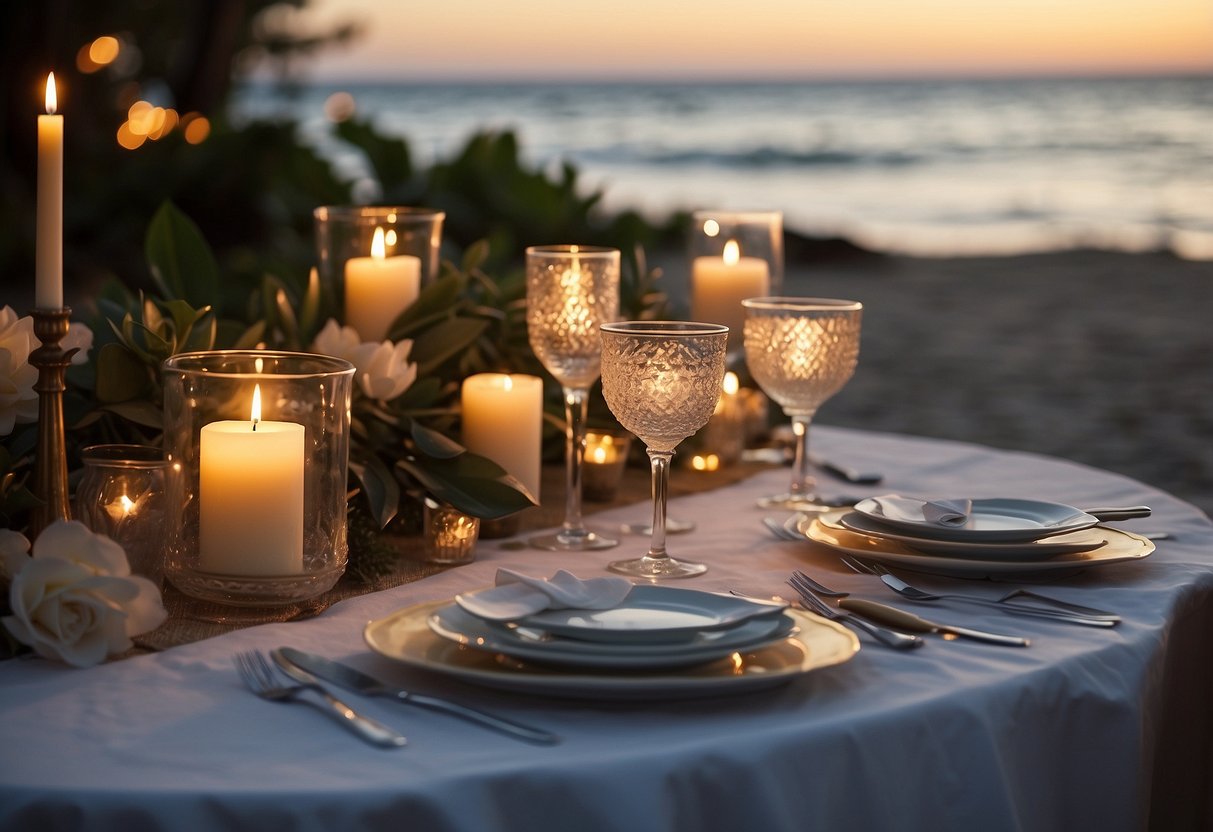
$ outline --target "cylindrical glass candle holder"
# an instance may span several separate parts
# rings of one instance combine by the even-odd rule
[[[741,302],[745,298],[777,294],[783,278],[783,228],[781,212],[731,212],[702,210],[693,212],[689,242],[690,320],[723,324],[729,327],[728,350],[731,358],[739,356],[743,348],[742,335],[745,317]]]
[[[452,565],[468,563],[474,559],[474,548],[479,535],[480,519],[466,514],[448,504],[425,498],[424,503],[424,548],[426,560],[433,563]]]
[[[587,430],[582,474],[583,494],[586,500],[597,502],[609,502],[615,499],[621,483],[631,444],[631,434],[621,430]]]
[[[344,309],[344,324],[353,327],[364,341],[381,341],[389,337],[392,324],[417,298],[421,288],[436,279],[444,213],[424,208],[395,206],[321,206],[314,210],[319,274],[326,293]]]
[[[164,362],[164,442],[169,461],[170,513],[166,570],[168,579],[186,595],[234,606],[271,606],[301,601],[331,589],[343,572],[347,563],[346,498],[353,364],[333,357],[270,351],[214,351],[179,354]]]
[[[82,450],[83,474],[76,488],[76,518],[94,532],[104,534],[119,543],[126,552],[132,572],[159,584],[163,576],[168,508],[166,473],[168,462],[162,449],[136,445],[113,444],[88,446]]]

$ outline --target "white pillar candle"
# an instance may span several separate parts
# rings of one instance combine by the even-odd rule
[[[382,228],[376,228],[370,256],[349,258],[345,266],[345,323],[356,330],[364,342],[380,342],[387,338],[391,325],[399,315],[416,301],[420,291],[421,260],[413,255],[386,255],[385,236]]]
[[[302,424],[260,420],[260,386],[255,387],[251,421],[221,421],[202,426],[200,440],[200,541],[199,564],[201,571],[230,575],[267,576],[298,574],[303,571],[305,429]]]
[[[692,264],[691,285],[691,316],[694,321],[724,324],[730,328],[729,339],[730,350],[740,346],[744,323],[744,311],[741,300],[768,295],[770,290],[769,266],[765,259],[740,256],[739,245],[731,239],[725,245],[722,257],[703,256],[695,258]]]
[[[461,395],[463,443],[468,450],[492,460],[522,482],[537,501],[540,495],[541,447],[543,412],[543,393],[542,380],[534,376],[485,373],[470,376],[463,382]]]
[[[35,306],[41,310],[63,307],[62,280],[62,217],[64,124],[62,115],[57,115],[57,95],[53,72],[48,77],[46,88],[46,115],[38,115],[38,145],[36,273]]]

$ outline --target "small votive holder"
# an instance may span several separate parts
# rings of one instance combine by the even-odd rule
[[[742,353],[745,315],[741,303],[743,299],[777,293],[783,278],[783,236],[782,213],[774,211],[735,212],[703,210],[693,212],[688,248],[689,260],[691,320],[723,324],[729,327],[728,350],[731,357]]]
[[[740,397],[740,388],[738,376],[730,371],[725,374],[722,386],[722,392],[713,413],[699,438],[700,454],[714,454],[718,460],[718,465],[733,465],[740,461],[745,442],[745,416],[743,404]]]
[[[339,358],[298,353],[232,350],[178,354],[164,361],[164,445],[170,463],[167,577],[182,592],[195,598],[238,607],[264,607],[290,604],[320,595],[337,583],[348,561],[346,497],[353,365]]]
[[[83,474],[76,488],[75,502],[77,519],[94,532],[106,535],[122,546],[126,553],[132,573],[145,577],[159,585],[164,574],[165,542],[168,521],[166,472],[168,462],[162,449],[137,445],[110,444],[89,446],[82,450]]]
[[[395,206],[321,206],[314,210],[319,277],[326,295],[344,310],[343,322],[356,330],[364,341],[378,342],[388,338],[392,324],[417,298],[421,289],[436,279],[444,213],[426,208]]]
[[[743,413],[745,447],[751,447],[769,434],[770,430],[770,410],[768,397],[759,389],[745,387],[738,391]]]
[[[424,501],[424,544],[425,560],[432,563],[451,565],[468,563],[474,560],[474,551],[480,530],[480,519],[463,513],[451,505],[439,502],[427,497]]]
[[[623,431],[587,431],[582,470],[582,486],[584,498],[589,501],[600,502],[609,502],[615,499],[623,474],[630,448],[631,435]]]

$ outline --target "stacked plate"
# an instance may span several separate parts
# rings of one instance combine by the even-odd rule
[[[893,563],[926,571],[979,576],[1021,572],[1063,570],[1139,559],[1153,552],[1155,546],[1144,537],[1098,525],[1099,518],[1070,506],[1046,501],[1004,498],[974,499],[954,524],[930,520],[914,507],[928,504],[906,498],[873,498],[860,501],[852,510],[837,510],[806,519],[799,528],[808,538],[857,556]]]
[[[810,670],[848,660],[859,647],[852,633],[816,616],[781,605],[687,589],[644,585],[634,587],[622,603],[608,610],[550,609],[507,622],[486,620],[472,613],[457,599],[407,608],[368,625],[365,635],[369,645],[381,654],[420,667],[489,686],[532,693],[584,697],[696,696],[750,690],[782,683]]]

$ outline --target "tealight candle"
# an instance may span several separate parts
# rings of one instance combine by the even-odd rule
[[[734,464],[740,460],[745,438],[745,415],[739,394],[740,388],[738,376],[732,372],[726,372],[722,384],[722,392],[711,417],[703,432],[702,445],[717,456],[720,465]]]
[[[469,376],[463,383],[461,393],[463,443],[468,450],[492,460],[522,482],[535,499],[539,500],[541,477],[541,450],[543,407],[542,379],[534,376],[485,373]]]
[[[691,318],[696,321],[724,324],[730,328],[729,339],[730,351],[740,347],[745,317],[741,301],[746,298],[764,296],[770,292],[770,275],[768,262],[762,258],[741,256],[737,241],[730,240],[725,244],[722,257],[706,256],[695,257],[692,263],[691,284]]]
[[[62,115],[57,114],[57,94],[53,71],[47,78],[45,98],[46,115],[38,115],[38,150],[35,305],[39,309],[56,309],[63,307],[62,278],[62,222],[64,125]]]
[[[586,444],[582,472],[583,494],[588,501],[608,502],[614,499],[621,481],[629,450],[631,437],[624,433],[617,434],[613,433],[589,431],[586,435]]]
[[[378,342],[387,338],[392,324],[401,313],[415,302],[420,293],[421,265],[420,258],[408,254],[387,256],[384,229],[376,227],[369,257],[353,257],[345,263],[345,323],[355,329],[364,341]]]
[[[255,387],[250,421],[216,421],[201,427],[199,501],[200,507],[199,566],[202,571],[230,575],[267,576],[297,574],[303,570],[305,430],[300,423],[261,420],[260,385]]]

